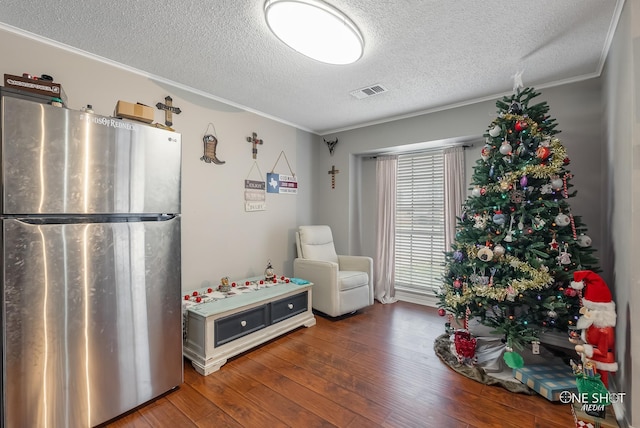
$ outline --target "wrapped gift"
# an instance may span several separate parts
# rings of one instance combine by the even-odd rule
[[[611,406],[606,406],[605,418],[595,417],[588,414],[582,409],[582,405],[578,403],[573,403],[571,406],[571,411],[574,418],[576,428],[618,428],[619,426],[617,422]]]
[[[552,401],[560,401],[559,395],[564,391],[568,391],[572,393],[577,393],[576,379],[570,366],[560,363],[554,364],[526,365],[523,367],[514,369],[513,374],[515,378],[549,400]]]

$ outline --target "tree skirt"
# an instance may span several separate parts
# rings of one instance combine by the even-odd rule
[[[509,379],[503,376],[499,377],[493,376],[480,367],[470,366],[459,362],[457,358],[451,351],[451,342],[449,334],[444,334],[435,339],[434,345],[434,351],[442,361],[455,371],[469,378],[481,383],[488,385],[496,385],[504,388],[511,392],[532,395],[536,393],[527,386],[523,384],[515,378]]]

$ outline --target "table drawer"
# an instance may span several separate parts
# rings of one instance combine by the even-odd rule
[[[215,321],[215,345],[216,347],[266,327],[269,323],[269,305],[266,304],[219,319]]]
[[[308,292],[306,291],[303,293],[298,294],[276,301],[272,302],[271,315],[271,320],[273,324],[284,320],[288,318],[307,311],[308,307]]]

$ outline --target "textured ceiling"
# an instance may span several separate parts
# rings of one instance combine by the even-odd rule
[[[360,29],[365,39],[365,53],[359,61],[351,65],[327,65],[307,58],[290,49],[269,32],[263,16],[264,0],[120,0],[93,2],[74,0],[1,0],[0,5],[0,27],[21,33],[30,33],[138,70],[229,103],[321,135],[479,100],[495,98],[512,90],[514,73],[522,69],[524,85],[539,88],[599,76],[623,0],[546,0],[524,1],[502,0],[461,0],[453,1],[417,0],[327,0],[348,15]],[[358,100],[349,92],[375,84],[382,84],[389,92]]]

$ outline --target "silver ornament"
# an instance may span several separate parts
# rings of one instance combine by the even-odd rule
[[[561,213],[556,216],[554,220],[557,226],[563,227],[566,226],[570,224],[570,217],[565,214]]]
[[[577,242],[580,247],[587,247],[591,245],[592,241],[592,240],[589,236],[582,234],[577,238]]]

